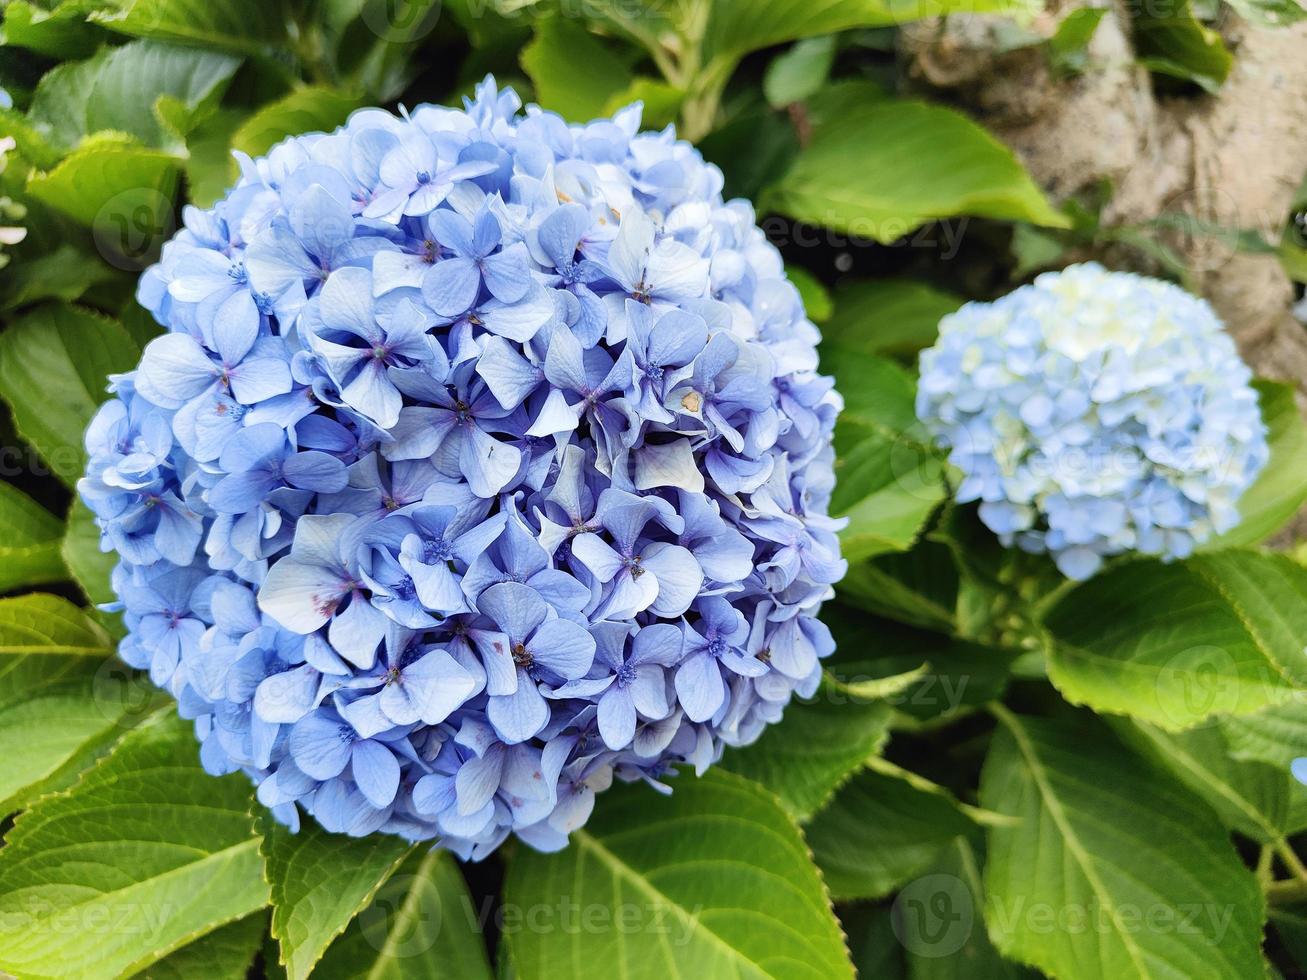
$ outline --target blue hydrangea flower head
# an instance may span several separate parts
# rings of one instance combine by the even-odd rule
[[[583,126],[527,106],[488,79],[462,110],[425,105],[399,115],[362,109],[335,133],[291,137],[258,160],[242,157],[239,184],[212,210],[186,209],[185,225],[141,279],[137,298],[168,331],[148,344],[137,371],[110,380],[113,395],[87,431],[88,469],[79,489],[120,561],[113,577],[129,631],[120,654],[172,694],[195,728],[209,772],[245,771],[277,818],[294,825],[305,811],[331,831],[437,840],[465,857],[484,857],[512,833],[541,849],[562,847],[612,780],[662,782],[678,763],[702,769],[779,718],[794,693],[812,694],[833,641],[815,615],[845,569],[827,506],[833,481],[831,433],[842,400],[817,369],[817,333],[746,201],[722,201],[722,174],[670,130],[641,133],[639,105]]]
[[[916,413],[963,475],[956,494],[959,502],[980,501],[979,517],[1007,545],[1052,555],[1062,573],[1075,580],[1092,577],[1106,557],[1130,551],[1174,560],[1239,522],[1238,500],[1268,461],[1268,446],[1250,373],[1209,305],[1172,284],[1087,263],[1044,275],[993,303],[970,303],[942,320],[937,343],[922,354]]]

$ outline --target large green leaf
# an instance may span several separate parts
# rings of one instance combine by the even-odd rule
[[[1266,904],[1253,874],[1242,863],[1213,811],[1166,773],[1133,754],[1092,718],[1053,721],[1004,714],[1005,723],[994,739],[982,772],[980,805],[1019,819],[1019,824],[990,826],[985,878],[987,923],[991,937],[1002,952],[1057,976],[1131,978],[1183,977],[1196,979],[1262,976],[1260,944]]]
[[[1009,149],[963,115],[943,107],[914,101],[876,100],[848,108],[814,130],[811,139],[790,168],[764,198],[762,205],[810,224],[823,226],[884,243],[892,242],[930,220],[959,214],[1025,221],[1041,225],[1066,226],[1066,219],[1052,207]]]
[[[192,980],[196,977],[202,977],[206,980],[246,980],[261,943],[267,922],[266,913],[256,913],[213,931],[153,964],[135,976],[139,980]]]
[[[1293,778],[1287,769],[1261,762],[1232,759],[1222,729],[1211,725],[1184,732],[1170,733],[1140,721],[1122,721],[1113,727],[1125,740],[1169,770],[1215,810],[1226,826],[1262,843],[1270,843],[1284,837],[1288,823]]]
[[[492,980],[481,928],[482,910],[474,905],[457,863],[446,850],[431,849],[414,853],[389,878],[373,900],[330,947],[313,973],[314,980]]]
[[[113,660],[69,654],[32,653],[0,656],[0,814],[8,813],[41,794],[67,786],[82,768],[137,723],[145,719],[158,703],[151,685],[124,665]]]
[[[321,86],[308,86],[296,90],[276,101],[268,103],[250,116],[236,131],[231,140],[231,146],[252,156],[263,155],[276,144],[290,136],[309,132],[329,131],[343,124],[351,112],[361,104],[356,94]]]
[[[1069,591],[1044,618],[1051,638],[1048,662],[1049,678],[1070,701],[1102,711],[1132,715],[1172,731],[1194,726],[1215,713],[1242,715],[1286,700],[1307,684],[1307,570],[1284,556],[1226,550],[1171,564],[1142,559],[1118,565]]]
[[[8,591],[20,586],[28,586],[57,581],[65,577],[59,554],[62,531],[61,522],[48,511],[8,482],[0,485],[0,591]]]
[[[199,0],[105,0],[90,16],[90,21],[129,35],[168,40],[241,53],[261,54],[270,53],[285,40],[291,21],[291,11],[282,3],[265,3],[258,0],[225,0],[217,4]]]
[[[1302,698],[1296,698],[1291,701],[1270,707],[1251,715],[1222,718],[1218,724],[1225,736],[1232,756],[1238,760],[1266,762],[1286,770],[1295,759],[1307,756],[1307,711],[1303,710]]]
[[[837,586],[841,600],[860,609],[916,626],[947,633],[955,632],[959,584],[959,573],[949,547],[932,540],[921,540],[906,552],[885,554],[851,566],[847,575]]]
[[[836,899],[869,899],[887,895],[929,865],[952,839],[971,830],[974,824],[943,791],[887,772],[868,770],[855,775],[811,821],[804,832],[826,881]]]
[[[52,58],[67,60],[86,57],[95,51],[103,33],[86,23],[84,10],[77,3],[58,3],[47,9],[24,0],[11,0],[3,8],[4,16],[0,28],[0,39],[4,45],[25,48]]]
[[[26,188],[29,195],[91,228],[95,246],[104,259],[119,269],[138,270],[153,260],[173,229],[173,200],[179,171],[175,159],[164,151],[148,148],[116,134],[104,134],[89,138],[50,171],[33,175]]]
[[[87,61],[62,63],[43,77],[34,94],[30,114],[35,123],[47,125],[55,141],[72,148],[84,137],[103,130],[126,134],[151,147],[175,147],[176,134],[160,113],[171,106],[170,118],[175,122],[177,106],[187,114],[215,101],[239,65],[239,60],[219,53],[149,41],[137,41],[118,47],[105,47]]]
[[[981,705],[1002,695],[1019,650],[986,645],[874,617],[851,613],[840,605],[823,608],[823,619],[831,628],[838,648],[826,665],[827,673],[844,684],[856,684],[859,680],[894,676],[925,663],[926,669],[918,679],[888,699],[897,711],[924,721],[949,716],[965,708]]]
[[[1134,47],[1139,59],[1153,71],[1194,82],[1209,92],[1215,92],[1225,80],[1233,65],[1233,56],[1217,31],[1201,23],[1194,15],[1189,2],[1183,1],[1162,7],[1146,6],[1131,9]]]
[[[915,357],[916,352],[934,342],[941,317],[955,311],[961,304],[961,299],[916,280],[863,280],[838,288],[834,294],[835,314],[822,326],[823,340],[842,349]]]
[[[1002,958],[988,937],[983,918],[985,899],[981,877],[982,855],[977,853],[977,844],[968,836],[959,836],[949,842],[933,864],[900,891],[894,902],[895,936],[907,950],[908,976],[913,980],[1014,980],[1039,976],[1035,972]]]
[[[844,557],[853,563],[885,552],[902,551],[912,546],[927,518],[945,497],[940,460],[925,442],[913,408],[915,385],[905,370],[886,359],[826,344],[822,349],[823,364],[835,373],[838,387],[845,394],[845,408],[838,421],[835,436],[837,486],[831,501],[831,513],[848,518],[849,524],[840,534]]]
[[[249,814],[250,786],[240,773],[214,779],[199,768],[192,725],[168,713],[126,735],[116,750],[66,792],[43,799],[17,819],[0,854],[0,967],[25,978],[106,978],[140,970],[200,936],[254,912],[268,903],[268,891]]]
[[[100,403],[106,399],[107,374],[131,369],[139,356],[139,348],[119,323],[81,308],[60,304],[44,305],[10,323],[0,337],[0,394],[9,405],[19,433],[36,448],[54,473],[71,487],[81,475],[85,461],[83,433]]]
[[[37,593],[0,599],[0,656],[63,655],[103,658],[111,652],[110,640],[104,630],[82,610],[58,596]]]
[[[272,934],[280,943],[280,959],[290,980],[304,980],[335,937],[342,932],[362,907],[368,904],[414,845],[394,835],[379,835],[369,838],[354,838],[327,832],[315,821],[306,821],[296,834],[269,818],[260,821],[264,834],[262,851],[273,902]]]
[[[628,59],[621,57],[577,21],[561,16],[544,18],[536,24],[533,40],[521,51],[521,64],[534,85],[537,100],[544,108],[557,112],[572,121],[586,122],[603,114],[610,99],[630,85],[632,78]]]
[[[699,779],[683,772],[671,796],[659,796],[642,784],[619,786],[607,792],[586,827],[573,833],[570,846],[557,854],[540,854],[523,848],[513,856],[505,887],[505,906],[516,910],[522,927],[506,931],[518,980],[610,978],[615,975],[632,980],[673,976],[852,980],[852,969],[825,889],[797,829],[771,794],[740,776],[714,770]]]
[[[1295,389],[1290,385],[1260,379],[1254,383],[1259,395],[1262,415],[1269,431],[1270,458],[1260,477],[1239,501],[1240,523],[1233,529],[1206,542],[1201,550],[1257,544],[1274,534],[1297,512],[1307,498],[1307,429],[1295,403]]]
[[[891,711],[885,700],[859,699],[833,684],[825,684],[811,701],[796,701],[787,706],[782,720],[766,728],[755,743],[742,749],[727,751],[720,766],[758,781],[777,794],[785,808],[801,822],[812,816],[827,800],[837,787],[881,749],[886,737]]]

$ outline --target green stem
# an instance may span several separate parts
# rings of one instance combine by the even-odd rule
[[[1307,868],[1284,838],[1279,838],[1273,843],[1276,853],[1292,876],[1294,880],[1307,887]]]

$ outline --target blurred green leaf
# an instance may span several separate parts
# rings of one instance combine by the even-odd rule
[[[251,115],[235,132],[231,140],[231,147],[253,156],[260,156],[289,136],[310,132],[329,131],[343,124],[351,112],[360,105],[358,95],[325,87],[310,86],[299,89],[276,101],[267,104]]]
[[[1107,12],[1107,7],[1087,7],[1071,11],[1063,18],[1047,44],[1050,64],[1054,72],[1064,76],[1074,74],[1083,70],[1088,60],[1087,49],[1103,17]]]
[[[858,107],[814,129],[809,144],[801,150],[793,165],[765,195],[763,207],[777,210],[800,220],[884,243],[891,243],[930,220],[959,214],[1014,220],[1065,228],[1069,221],[1051,205],[1011,152],[979,126],[953,110],[917,101],[879,100]]]
[[[143,40],[116,47],[105,47],[89,60],[59,64],[42,78],[33,98],[30,114],[33,123],[47,125],[54,141],[71,149],[85,136],[106,130],[125,134],[149,146],[180,150],[174,130],[179,114],[183,116],[214,105],[237,68],[240,59],[214,52]],[[172,105],[170,125],[165,125],[160,106]]]
[[[3,21],[0,25],[0,44],[25,48],[52,58],[67,60],[87,57],[94,52],[103,36],[102,32],[86,22],[86,11],[80,3],[70,2],[56,3],[47,8],[22,0],[11,0],[3,8]]]
[[[71,488],[82,474],[85,461],[83,433],[100,403],[108,398],[105,388],[107,375],[132,369],[141,351],[118,322],[70,305],[51,304],[38,308],[10,323],[0,337],[0,394],[9,405],[19,433],[37,449],[53,472]]]
[[[537,100],[542,107],[557,112],[572,122],[587,122],[602,115],[612,97],[628,88],[633,80],[628,59],[620,56],[576,20],[560,16],[542,19],[536,24],[533,39],[521,52],[521,64],[535,87]]]
[[[818,324],[827,322],[835,310],[830,293],[822,283],[806,270],[797,266],[786,266],[785,272],[786,276],[799,292],[807,317]]]
[[[825,343],[822,348],[823,363],[836,375],[837,387],[845,396],[845,409],[838,421],[835,436],[837,485],[831,501],[831,514],[849,518],[848,526],[839,533],[844,557],[852,563],[884,552],[908,549],[916,539],[926,520],[945,496],[941,464],[932,450],[923,442],[913,407],[914,382],[901,367],[887,360]]]
[[[287,5],[259,0],[223,0],[216,2],[201,0],[101,0],[89,15],[90,20],[112,30],[135,36],[173,41],[226,51],[250,54],[270,54],[286,41],[292,20],[292,10]]]
[[[1256,481],[1239,500],[1240,523],[1228,532],[1217,536],[1200,546],[1200,551],[1257,544],[1272,536],[1295,515],[1307,499],[1307,429],[1297,408],[1294,386],[1260,379],[1253,383],[1258,392],[1263,420],[1267,426],[1270,451],[1269,461]]]
[[[1175,4],[1161,6],[1143,5],[1131,8],[1134,47],[1140,61],[1152,71],[1193,82],[1209,92],[1217,91],[1228,75],[1233,64],[1233,57],[1218,32],[1203,24],[1195,17],[1187,0],[1178,0]]]
[[[836,41],[834,36],[826,35],[801,40],[771,61],[763,77],[763,90],[768,103],[775,108],[782,108],[793,103],[800,102],[815,94],[826,82],[835,57]]]
[[[863,280],[837,286],[833,295],[834,313],[822,330],[824,343],[870,354],[882,354],[907,357],[932,344],[937,334],[939,321],[962,304],[961,299],[917,280],[895,279],[891,280]]]

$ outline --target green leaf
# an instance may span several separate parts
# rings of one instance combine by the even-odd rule
[[[986,917],[990,935],[1001,952],[1057,976],[1229,978],[1262,976],[1260,945],[1266,903],[1253,875],[1242,863],[1214,814],[1177,782],[1124,748],[1102,725],[1083,717],[1061,722],[1013,716],[1003,710],[1004,727],[995,736],[982,771],[980,805],[1020,819],[1018,825],[989,827],[986,872]]]
[[[887,360],[827,344],[822,347],[823,364],[834,370],[838,389],[845,394],[845,408],[838,421],[835,436],[837,486],[831,500],[831,514],[849,518],[849,525],[840,533],[843,555],[852,563],[884,552],[905,550],[913,544],[926,520],[946,495],[938,455],[926,444],[913,408],[914,382],[902,368]]]
[[[632,76],[627,60],[619,56],[580,23],[567,17],[558,16],[541,19],[536,25],[533,40],[521,51],[521,64],[535,87],[538,102],[542,107],[557,112],[570,121],[586,122],[599,116],[604,112],[610,98],[630,85]]]
[[[1286,771],[1294,760],[1307,755],[1307,712],[1303,711],[1301,698],[1289,702],[1272,706],[1249,716],[1222,718],[1218,724],[1225,736],[1231,755],[1238,760],[1267,762]]]
[[[65,576],[59,553],[63,530],[60,520],[9,483],[0,485],[0,591],[9,591],[21,586],[29,586],[62,580]]]
[[[1087,48],[1108,8],[1089,8],[1074,9],[1060,21],[1056,30],[1048,42],[1048,49],[1050,64],[1055,73],[1064,76],[1074,74],[1083,70],[1088,60]]]
[[[360,105],[357,95],[321,86],[310,86],[296,90],[283,98],[263,106],[238,128],[231,140],[231,147],[253,156],[263,155],[275,145],[290,136],[308,132],[329,131],[343,124],[351,112]]]
[[[784,977],[788,980],[852,980],[852,969],[825,889],[795,825],[771,794],[746,779],[715,769],[700,778],[682,772],[670,797],[658,795],[642,784],[616,786],[605,794],[587,826],[573,833],[569,847],[551,855],[520,848],[512,858],[505,887],[505,907],[517,910],[517,922],[505,924],[518,980],[625,978],[706,977]],[[587,927],[577,928],[576,908],[589,917]]]
[[[492,974],[480,928],[480,910],[474,905],[457,863],[448,852],[440,849],[418,850],[389,878],[373,900],[330,947],[312,975],[317,980],[491,980]]]
[[[1307,17],[1307,10],[1296,0],[1230,0],[1230,6],[1246,20],[1262,26],[1287,26]]]
[[[267,920],[266,914],[256,913],[213,931],[153,964],[135,976],[139,980],[192,980],[196,977],[202,977],[206,980],[245,980],[260,947]]]
[[[824,323],[832,316],[834,309],[830,292],[819,280],[804,268],[796,266],[787,266],[785,270],[786,277],[799,292],[807,317],[815,323]]]
[[[117,322],[74,306],[53,304],[40,307],[10,323],[0,337],[0,394],[9,405],[19,433],[37,449],[50,468],[70,488],[82,474],[85,462],[83,432],[106,395],[107,374],[132,369],[139,356],[139,348]]]
[[[376,835],[364,839],[329,833],[315,821],[307,820],[295,834],[269,817],[259,821],[265,837],[260,849],[265,861],[265,875],[271,887],[273,909],[272,934],[280,943],[280,959],[290,980],[306,979],[335,937],[341,933],[360,910],[369,903],[414,845],[394,835]]]
[[[148,146],[177,148],[175,136],[160,117],[160,103],[166,99],[190,112],[215,102],[238,67],[240,60],[223,54],[149,41],[135,41],[119,47],[104,47],[92,58],[79,62],[65,62],[46,73],[35,91],[30,111],[32,122],[49,126],[55,141],[72,148],[84,137],[100,131],[111,131],[128,135]]]
[[[773,791],[794,818],[803,823],[819,810],[842,783],[880,751],[886,739],[891,710],[883,699],[859,698],[835,685],[825,685],[812,700],[796,700],[786,707],[782,720],[767,727],[757,741],[742,749],[728,749],[719,765],[756,781]]]
[[[1294,516],[1307,498],[1307,430],[1295,403],[1295,389],[1290,385],[1259,379],[1254,383],[1259,395],[1263,420],[1267,426],[1270,458],[1260,476],[1238,501],[1241,522],[1233,529],[1206,542],[1200,549],[1205,550],[1257,544],[1272,536]]]
[[[140,146],[123,137],[107,134],[87,139],[51,171],[32,176],[26,190],[34,198],[91,227],[96,248],[106,260],[120,269],[138,269],[151,262],[173,230],[173,199],[178,175],[177,162],[165,152]]]
[[[1264,763],[1231,759],[1225,737],[1219,727],[1208,726],[1180,733],[1169,733],[1143,722],[1121,721],[1113,727],[1125,741],[1166,768],[1215,810],[1226,827],[1262,843],[1271,843],[1284,837],[1288,822],[1292,777],[1287,769]]]
[[[950,716],[965,708],[981,705],[1002,695],[1019,650],[990,646],[871,617],[849,615],[838,605],[823,608],[822,618],[830,625],[837,644],[835,654],[825,663],[828,674],[846,685],[863,679],[899,676],[923,662],[929,667],[920,678],[889,699],[897,711],[922,721]]]
[[[1029,3],[1009,0],[774,0],[761,4],[748,0],[714,0],[704,42],[707,56],[736,58],[751,51],[794,40],[860,27],[890,26],[959,11],[970,14],[1031,9]]]
[[[78,497],[70,508],[65,535],[62,544],[63,561],[89,601],[95,604],[111,602],[116,597],[111,585],[112,570],[118,561],[117,552],[105,552],[100,549],[101,535],[93,514]]]
[[[902,980],[906,977],[903,948],[896,935],[892,909],[888,906],[863,903],[841,905],[838,909],[841,925],[846,936],[857,976],[869,980]]]
[[[131,728],[143,721],[160,703],[148,681],[120,662],[83,656],[40,653],[0,656],[0,814],[6,814],[43,794],[65,788],[94,759]]]
[[[45,9],[23,0],[11,0],[3,7],[4,17],[0,27],[0,42],[7,46],[24,48],[52,58],[63,60],[83,58],[94,52],[102,37],[101,33],[86,23],[84,10],[77,3],[58,3],[51,9]]]
[[[643,77],[634,77],[626,87],[611,93],[599,115],[610,116],[635,101],[642,102],[642,127],[646,129],[658,129],[675,122],[681,105],[685,98],[685,91],[660,80]]]
[[[927,867],[953,838],[973,830],[973,823],[943,790],[931,789],[889,773],[869,769],[854,776],[809,823],[804,832],[831,893],[839,900],[878,898],[890,893]]]
[[[258,0],[224,0],[220,3],[208,3],[203,0],[109,0],[90,15],[90,20],[115,31],[135,36],[174,41],[245,54],[271,54],[286,40],[291,18],[285,6],[275,3],[263,3]]]
[[[903,889],[895,900],[897,938],[906,948],[908,956],[908,974],[911,980],[1014,980],[1037,977],[1036,973],[1002,958],[989,939],[983,920],[985,898],[981,876],[982,858],[970,836],[959,836],[950,841],[933,864]]]
[[[0,854],[0,967],[27,978],[82,977],[88,980],[139,971],[196,938],[257,911],[267,903],[268,893],[249,814],[250,786],[243,774],[214,778],[199,768],[192,725],[170,713],[127,734],[114,752],[89,771],[70,791],[43,799],[17,819]],[[69,941],[69,922],[75,925],[76,941]]]
[[[806,99],[815,94],[827,80],[835,56],[836,40],[834,36],[826,35],[801,40],[771,61],[763,77],[763,90],[768,103],[775,108],[781,108]]]
[[[1172,731],[1191,727],[1216,713],[1243,715],[1288,699],[1307,681],[1307,657],[1302,650],[1307,633],[1307,569],[1282,556],[1227,550],[1168,565],[1150,560],[1128,561],[1110,568],[1062,597],[1044,619],[1052,641],[1048,659],[1048,676],[1068,700],[1101,711],[1131,715]]]
[[[880,99],[855,108],[814,129],[811,140],[763,200],[762,210],[773,209],[805,222],[885,243],[893,242],[928,221],[958,214],[1022,221],[1056,227],[1067,227],[1067,218],[1054,209],[1012,153],[977,124],[951,109],[919,102]]]
[[[48,254],[37,256],[25,255],[12,265],[6,266],[3,282],[3,299],[0,303],[0,309],[11,310],[46,300],[75,301],[93,287],[116,281],[118,273],[86,248],[69,243],[63,243]]]
[[[1209,92],[1217,91],[1228,75],[1233,64],[1233,57],[1218,32],[1199,22],[1194,16],[1187,0],[1161,7],[1148,6],[1131,8],[1134,47],[1140,61],[1152,71],[1193,82]]]
[[[102,658],[111,653],[110,642],[104,630],[81,610],[64,599],[53,595],[36,593],[16,597],[0,599],[0,656],[53,655],[69,655]]]
[[[864,280],[841,286],[834,292],[834,315],[822,326],[823,341],[844,350],[857,350],[865,353],[909,357],[933,343],[942,317],[957,310],[963,300],[915,280]]]
[[[906,552],[886,554],[852,566],[837,587],[838,596],[850,606],[904,623],[943,633],[955,633],[959,583],[959,574],[948,547],[936,541],[922,539]]]

